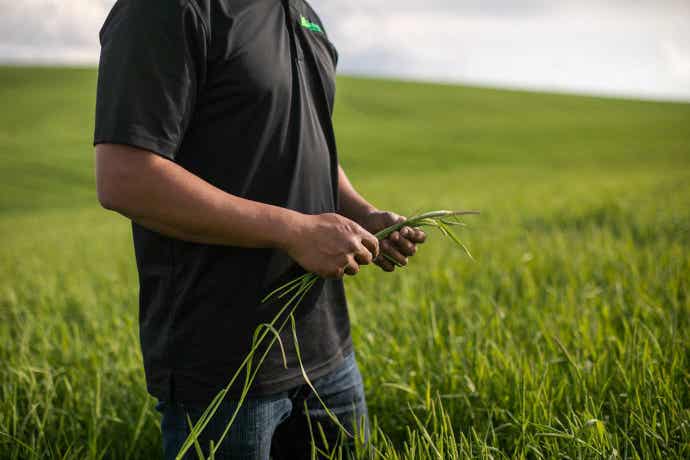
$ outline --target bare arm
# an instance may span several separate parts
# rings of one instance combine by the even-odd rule
[[[289,210],[247,200],[231,195],[215,187],[176,164],[157,155],[131,147],[120,145],[101,144],[96,147],[96,171],[99,202],[106,208],[120,213],[146,227],[172,237],[199,243],[218,244],[257,248],[262,247],[285,248],[289,233],[283,229],[295,227],[301,218],[299,214]]]
[[[347,217],[358,222],[364,220],[366,216],[378,210],[375,206],[370,203],[357,192],[347,176],[343,168],[339,164],[339,183],[340,213]]]
[[[99,200],[104,207],[117,212],[150,229],[175,238],[200,243],[226,245],[250,248],[275,248],[284,250],[304,268],[326,277],[340,277],[345,273],[356,273],[360,264],[367,264],[378,252],[378,243],[375,238],[354,222],[335,214],[307,215],[279,207],[244,199],[222,191],[173,162],[145,150],[116,144],[101,144],[96,147],[96,175]]]
[[[339,166],[339,190],[341,214],[357,222],[370,232],[375,233],[391,225],[405,220],[405,218],[393,212],[379,210],[357,192],[348,178],[343,168]],[[390,272],[394,271],[395,265],[403,266],[407,265],[408,259],[416,253],[418,244],[422,244],[427,237],[423,231],[404,226],[400,231],[394,232],[387,238],[379,243],[381,251],[389,257],[377,257],[374,262],[384,270]],[[395,261],[394,265],[391,259]]]

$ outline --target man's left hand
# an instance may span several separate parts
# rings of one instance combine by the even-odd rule
[[[414,255],[417,250],[417,245],[424,243],[427,235],[421,230],[405,226],[399,230],[392,233],[385,239],[380,242],[380,254],[373,262],[386,272],[393,272],[396,266],[406,266],[408,263],[408,258]],[[392,212],[375,210],[368,213],[357,221],[368,231],[373,234],[397,223],[404,222],[406,218]]]

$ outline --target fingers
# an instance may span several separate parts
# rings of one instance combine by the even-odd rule
[[[416,245],[405,237],[401,236],[402,230],[409,228],[405,227],[399,232],[394,232],[389,236],[389,240],[393,242],[396,249],[406,257],[413,256],[416,252]],[[409,231],[404,233],[409,234]]]
[[[394,244],[388,239],[381,242],[381,249],[382,253],[379,258],[387,261],[390,263],[394,262],[402,266],[406,266],[408,262],[407,256],[400,251],[396,244]],[[384,254],[388,256],[394,260],[387,259]]]
[[[395,264],[394,264],[390,261],[384,257],[380,256],[373,262],[377,265],[383,270],[387,272],[393,272],[395,269]]]
[[[405,226],[398,231],[394,232],[386,239],[380,242],[375,236],[358,225],[355,229],[355,237],[351,239],[350,252],[337,270],[336,277],[341,278],[345,275],[354,275],[358,273],[362,265],[366,265],[373,262],[385,271],[390,272],[394,271],[397,266],[407,266],[408,258],[416,253],[417,249],[416,245],[425,242],[426,234],[420,230]],[[406,221],[405,217],[390,213],[386,213],[385,218],[390,222],[398,223]]]
[[[382,230],[392,225],[401,223],[407,219],[405,217],[389,211],[377,213],[377,221],[373,226],[375,231]]]
[[[394,271],[396,266],[406,266],[408,262],[408,258],[415,254],[417,250],[416,244],[423,244],[426,239],[426,235],[423,231],[409,227],[402,227],[400,231],[394,232],[385,240],[380,243],[380,247],[381,255],[375,259],[375,263],[385,271],[390,272]]]
[[[426,238],[426,233],[419,229],[408,227],[403,227],[400,232],[402,237],[415,244],[421,244],[425,242]]]
[[[362,229],[360,234],[361,240],[362,245],[369,251],[374,260],[379,254],[379,241],[375,236],[363,229]]]
[[[357,274],[360,270],[360,266],[359,265],[355,259],[355,257],[350,255],[347,259],[348,259],[347,265],[344,268],[344,273],[348,275],[353,276]]]
[[[403,216],[390,212],[389,211],[390,219],[391,223],[388,225],[398,224],[403,222],[407,220],[407,218]]]
[[[353,276],[359,273],[359,266],[355,266],[357,265],[353,266],[347,266],[344,270],[344,274],[351,276]]]
[[[374,259],[374,257],[370,251],[370,250],[366,248],[363,244],[358,244],[356,249],[354,253],[354,258],[357,263],[361,265],[367,265],[371,263]]]
[[[342,279],[346,275],[355,276],[360,270],[360,264],[356,260],[354,255],[351,253],[346,255],[342,255],[336,263],[325,273],[320,273],[319,275],[327,279]]]
[[[345,256],[341,266],[337,270],[335,274],[335,278],[341,278],[345,275],[353,276],[360,272],[361,265],[369,265],[379,255],[379,243],[377,238],[362,228],[359,228],[359,231],[350,241],[351,246],[350,253]]]
[[[326,278],[331,279],[341,279],[344,277],[345,273],[345,268],[341,267],[337,269],[336,270],[336,271],[330,275],[323,276]]]
[[[426,234],[420,230],[407,227],[403,227],[399,232],[395,232],[390,235],[389,239],[394,242],[400,251],[405,255],[409,257],[415,254],[417,249],[416,245],[424,243],[426,239]]]

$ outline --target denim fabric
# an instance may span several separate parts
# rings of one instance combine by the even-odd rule
[[[221,446],[216,452],[216,459],[269,460],[295,460],[312,458],[312,432],[316,447],[328,452],[341,440],[346,449],[352,447],[353,441],[342,433],[340,428],[332,422],[316,397],[307,385],[302,385],[292,390],[265,397],[246,399]],[[354,355],[347,356],[341,366],[334,371],[312,382],[320,397],[349,433],[363,434],[368,439],[368,425],[367,410],[361,378]],[[160,401],[157,408],[162,414],[161,426],[163,439],[164,459],[173,460],[189,434],[188,415],[194,424],[205,410],[205,406],[192,406],[171,402]],[[237,400],[226,399],[222,404],[201,435],[199,441],[206,457],[211,440],[218,441],[237,405]],[[199,458],[192,447],[185,457],[191,459]]]

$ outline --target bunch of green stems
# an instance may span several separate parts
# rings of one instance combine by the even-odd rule
[[[272,299],[285,299],[285,303],[274,316],[271,322],[261,324],[255,329],[250,350],[225,388],[218,393],[195,423],[188,417],[190,432],[185,442],[178,453],[176,459],[181,460],[189,449],[194,448],[199,458],[205,460],[205,458],[198,439],[243,371],[245,371],[244,383],[235,408],[222,434],[216,442],[212,441],[209,450],[209,459],[213,459],[217,450],[227,435],[239,412],[257,375],[260,368],[273,346],[277,343],[280,349],[284,365],[287,369],[287,361],[283,344],[280,335],[289,322],[291,326],[296,356],[304,381],[308,385],[330,419],[348,436],[352,436],[325,404],[314,387],[304,367],[298,341],[294,314],[304,298],[320,277],[313,273],[307,273],[282,285],[269,293],[262,299],[262,303]],[[448,237],[472,258],[471,253],[452,231],[452,227],[465,225],[459,219],[463,215],[479,214],[479,211],[453,211],[441,210],[420,214],[386,228],[375,234],[378,240],[384,240],[394,232],[406,227],[417,228],[427,227],[438,229],[443,235]],[[393,258],[388,259],[397,264]],[[261,349],[265,343],[269,344]]]

